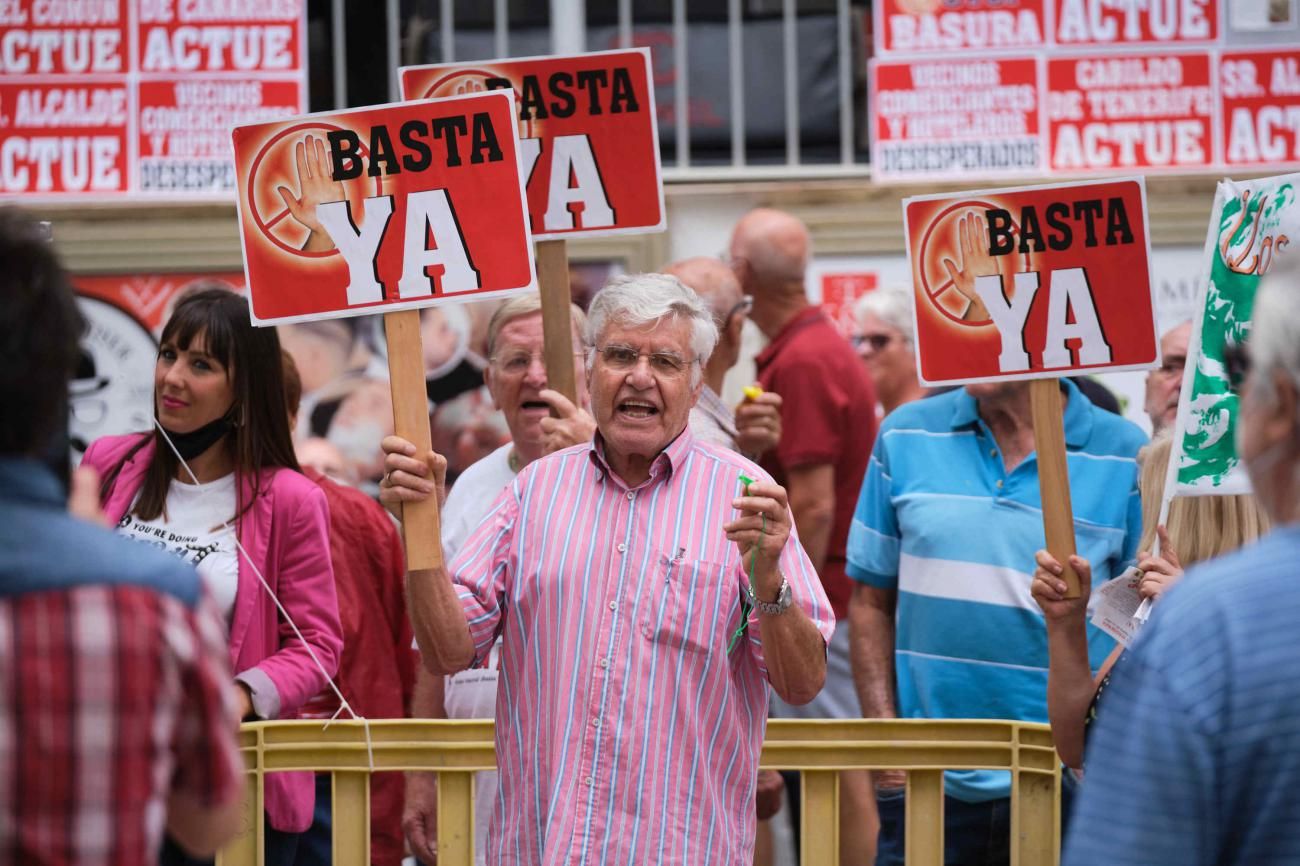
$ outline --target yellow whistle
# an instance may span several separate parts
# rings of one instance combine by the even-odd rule
[[[753,384],[742,387],[742,392],[745,398],[752,401],[757,399],[763,394],[763,390],[758,384]]]

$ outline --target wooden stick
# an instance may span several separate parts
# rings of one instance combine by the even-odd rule
[[[1059,379],[1035,379],[1031,384],[1030,399],[1039,476],[1041,502],[1047,549],[1063,566],[1063,578],[1067,585],[1067,598],[1078,598],[1081,590],[1079,578],[1069,564],[1068,558],[1076,552],[1064,434]]]
[[[576,405],[577,399],[570,310],[571,300],[566,243],[564,240],[546,240],[536,242],[536,265],[541,297],[544,337],[544,354],[549,388],[562,394]]]
[[[405,310],[384,314],[391,391],[395,434],[416,445],[418,455],[423,456],[432,452],[428,405],[420,332],[419,310]],[[431,496],[422,502],[402,504],[402,525],[408,571],[441,568],[443,564],[439,508],[436,496]]]

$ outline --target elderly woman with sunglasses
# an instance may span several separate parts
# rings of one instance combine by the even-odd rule
[[[887,415],[900,405],[926,396],[928,391],[919,383],[913,339],[913,327],[909,293],[901,286],[889,285],[868,293],[858,300],[854,307],[854,315],[857,331],[851,341],[867,368],[880,403],[881,415]]]

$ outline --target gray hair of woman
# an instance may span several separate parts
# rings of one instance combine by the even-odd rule
[[[1274,268],[1260,283],[1255,297],[1248,346],[1253,373],[1251,377],[1252,396],[1270,406],[1275,404],[1278,396],[1275,375],[1279,373],[1300,393],[1300,263],[1289,259],[1285,264]],[[1300,416],[1294,420],[1300,427]]]
[[[698,364],[692,363],[691,383],[693,388],[701,381],[702,371],[718,341],[718,330],[712,313],[699,296],[673,276],[653,272],[615,277],[593,298],[587,314],[586,341],[588,346],[587,363],[589,371],[594,362],[597,341],[611,322],[633,327],[648,325],[667,317],[682,318],[691,323],[691,350]]]
[[[865,314],[870,313],[882,320],[886,325],[899,331],[910,345],[914,340],[914,335],[911,291],[898,284],[889,284],[867,293],[856,301],[853,308],[854,320],[860,325]]]

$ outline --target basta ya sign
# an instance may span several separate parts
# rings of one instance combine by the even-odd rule
[[[505,93],[478,93],[465,96],[315,114],[273,122],[236,127],[233,131],[241,234],[253,319],[259,325],[378,313],[436,305],[443,302],[487,299],[534,286],[535,274],[521,178],[513,100]]]
[[[1144,182],[1135,178],[912,197],[904,201],[905,238],[912,270],[918,372],[923,383],[932,385],[1058,377],[1074,374],[1153,368],[1159,361]]]
[[[400,69],[403,98],[410,99],[434,98],[469,92],[502,90],[515,95],[523,171],[533,234],[536,239],[562,239],[573,235],[590,236],[659,232],[666,226],[649,50],[644,48],[581,54],[408,67]]]

